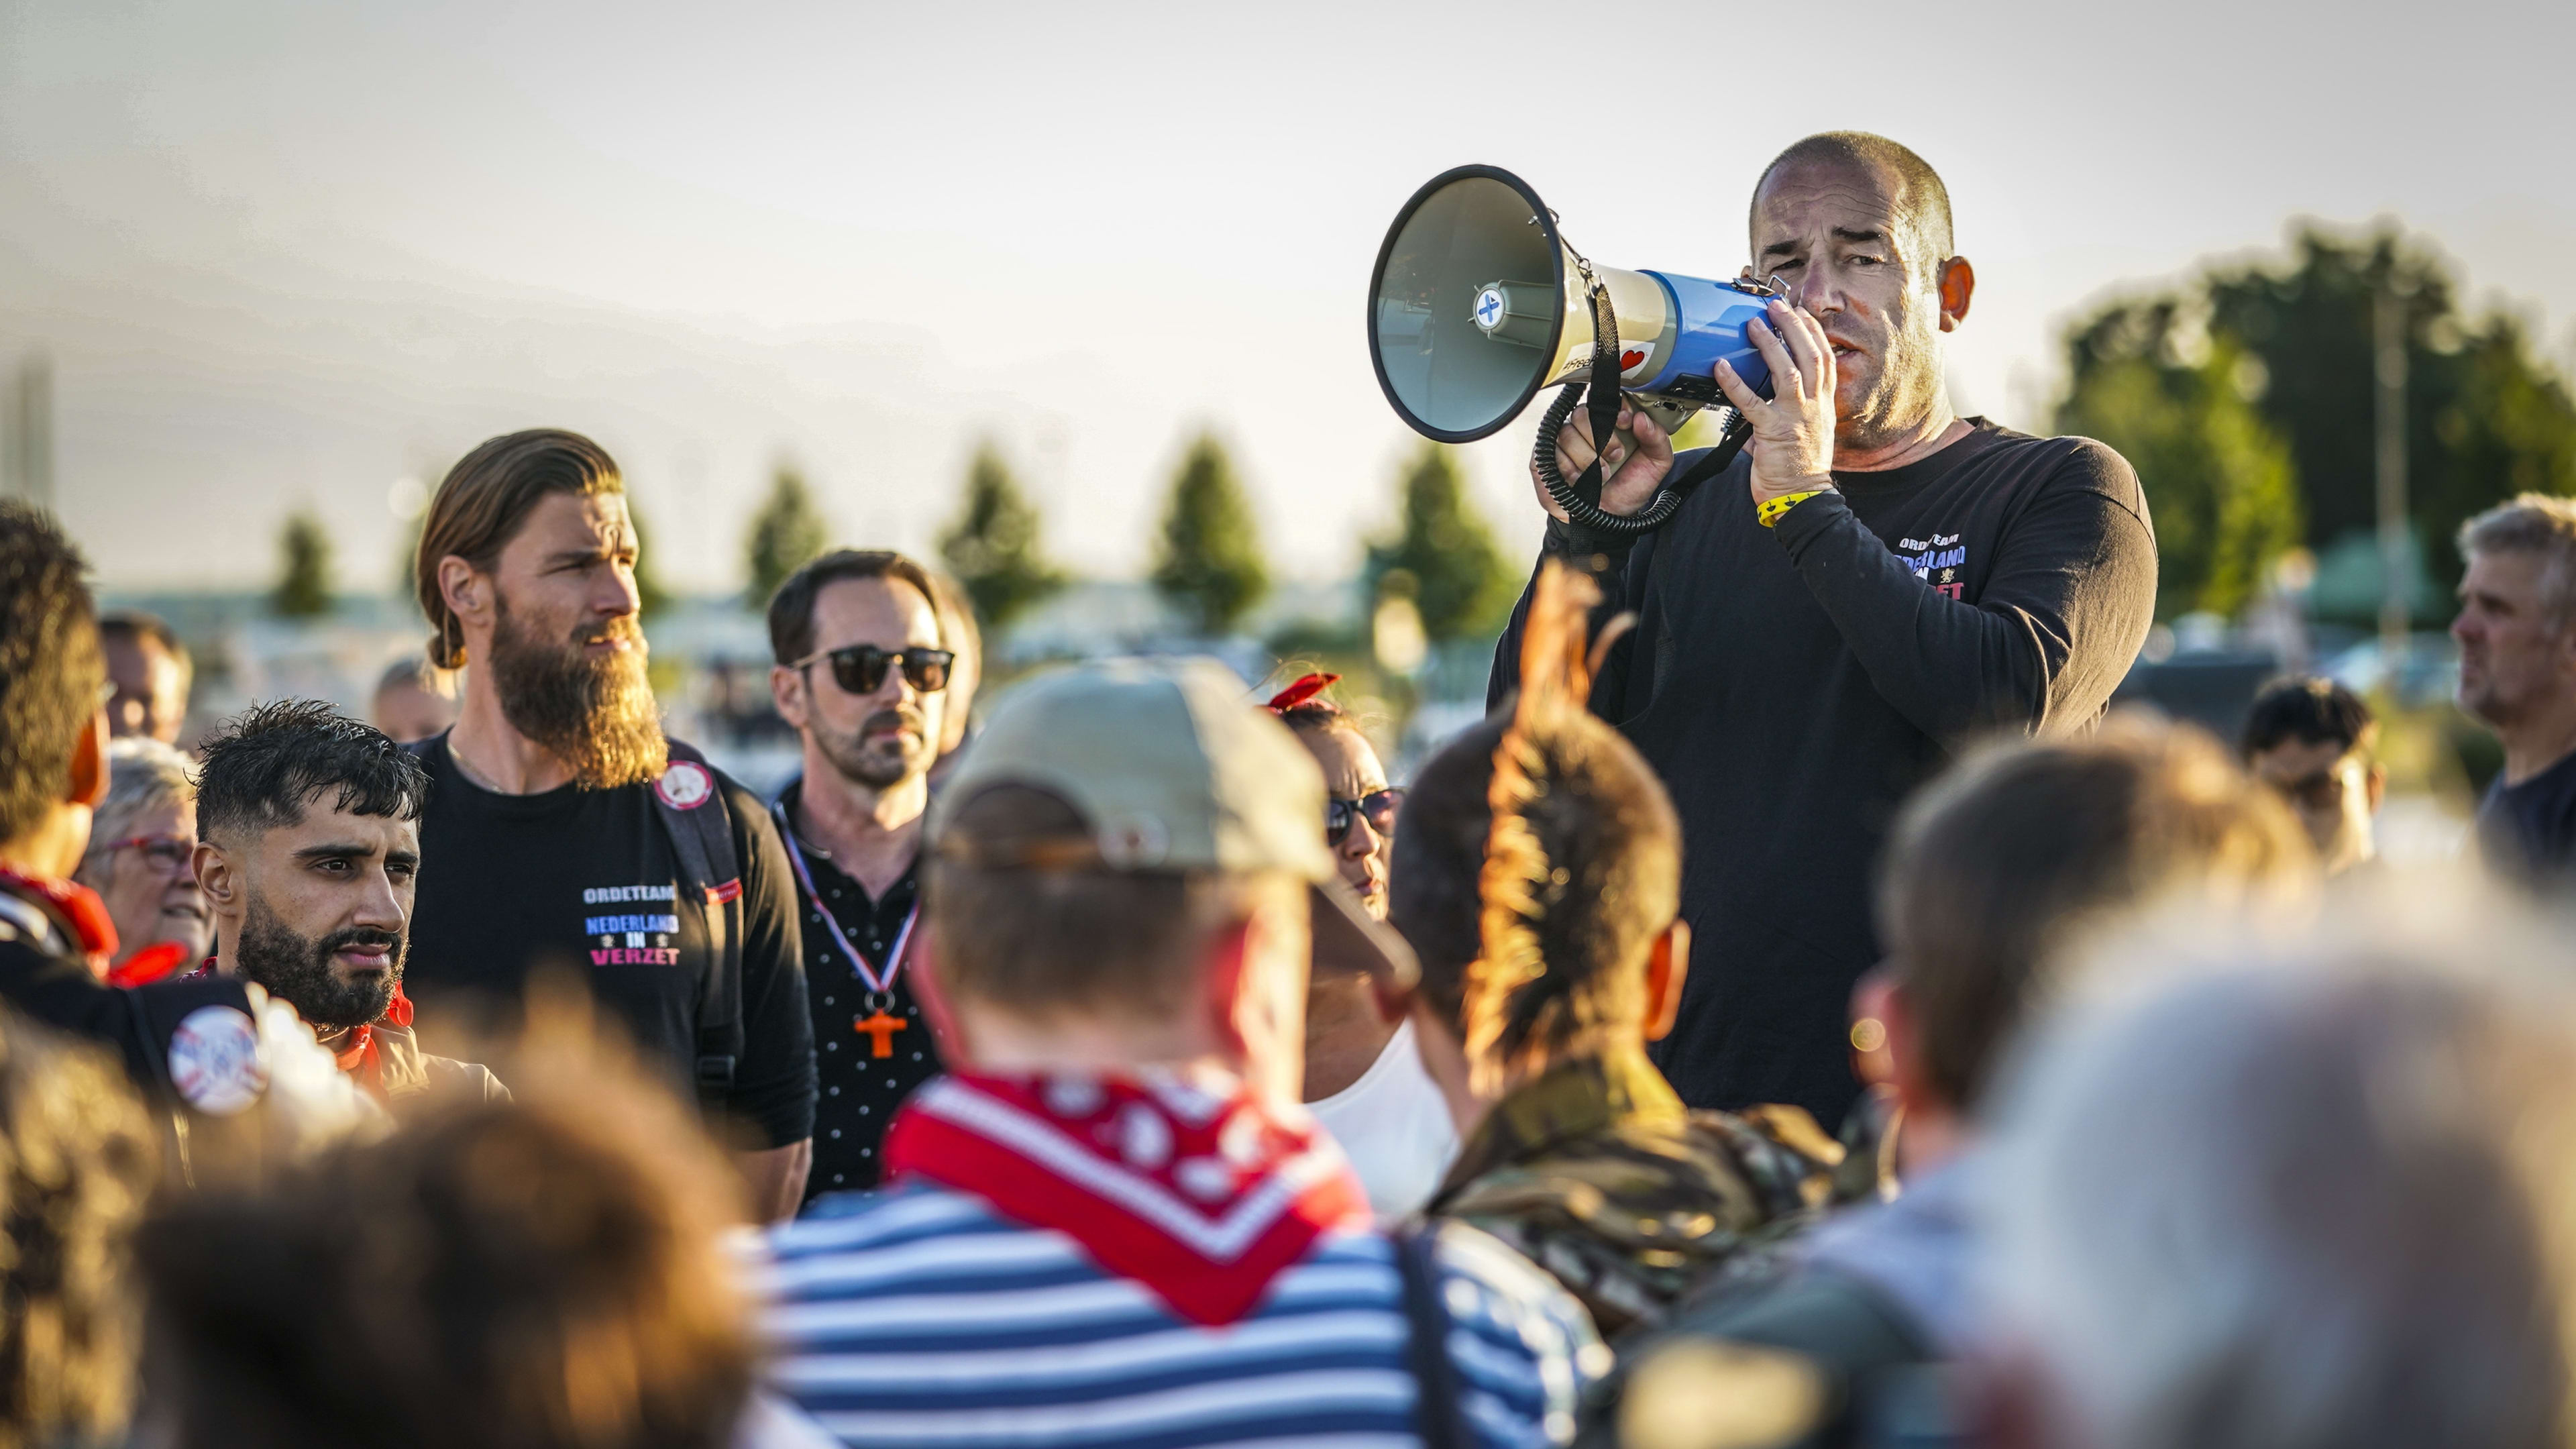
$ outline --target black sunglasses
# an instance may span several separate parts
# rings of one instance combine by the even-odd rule
[[[842,690],[857,695],[871,695],[884,685],[890,665],[899,665],[904,679],[920,694],[938,693],[946,688],[956,655],[950,651],[914,647],[892,652],[866,644],[814,653],[792,666],[801,672],[819,660],[828,660],[834,680]]]
[[[1356,820],[1365,815],[1374,830],[1383,836],[1392,834],[1405,791],[1391,786],[1355,800],[1327,798],[1325,815],[1325,838],[1328,845],[1337,847],[1347,838]]]

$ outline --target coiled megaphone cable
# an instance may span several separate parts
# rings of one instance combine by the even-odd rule
[[[1597,506],[1597,490],[1591,499],[1564,478],[1556,460],[1556,439],[1587,392],[1587,384],[1580,381],[1567,384],[1544,413],[1534,449],[1533,465],[1545,490],[1567,514],[1571,526],[1596,535],[1635,536],[1654,531],[1667,523],[1699,483],[1729,467],[1751,435],[1750,421],[1729,405],[1717,409],[1724,419],[1719,442],[1680,477],[1669,480],[1644,509],[1633,515],[1612,515]],[[1602,472],[1602,450],[1596,447],[1596,461],[1584,474],[1589,480]]]

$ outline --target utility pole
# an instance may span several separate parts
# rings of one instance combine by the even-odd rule
[[[49,509],[54,505],[52,377],[49,358],[39,350],[24,357],[17,370],[5,425],[5,470],[6,492]]]
[[[2393,267],[2376,291],[2374,312],[2376,476],[2378,536],[2383,584],[2380,624],[2382,661],[2393,683],[2396,671],[2403,665],[2411,623],[2412,561],[2407,514],[2406,437],[2405,416],[2407,372],[2405,299],[2394,288]]]

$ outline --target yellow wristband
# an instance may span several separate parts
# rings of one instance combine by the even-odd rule
[[[1818,495],[1825,490],[1818,489],[1793,493],[1765,501],[1757,506],[1757,520],[1764,528],[1774,528],[1783,516],[1799,503]]]

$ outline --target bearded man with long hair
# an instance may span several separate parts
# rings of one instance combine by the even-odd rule
[[[638,542],[617,464],[592,440],[542,428],[491,439],[455,465],[432,500],[415,563],[419,603],[434,628],[430,663],[466,672],[457,725],[419,747],[433,787],[420,829],[422,859],[407,987],[424,1012],[498,1006],[505,1022],[534,968],[572,968],[676,1090],[695,1093],[742,1168],[760,1217],[792,1213],[808,1170],[816,1084],[793,876],[760,800],[665,736],[649,681],[635,572]]]

